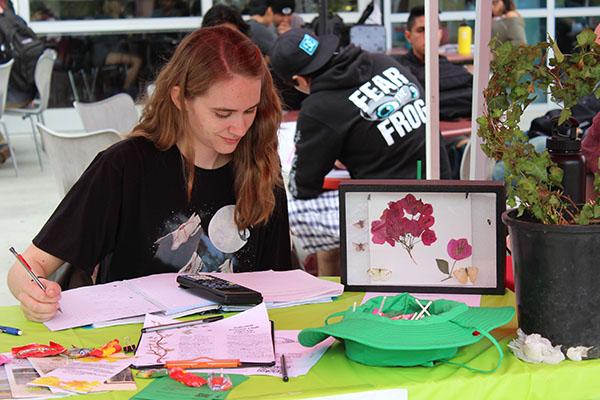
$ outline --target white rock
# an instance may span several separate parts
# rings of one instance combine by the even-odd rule
[[[524,361],[534,363],[539,363],[556,364],[565,359],[564,355],[560,349],[560,345],[556,346],[552,346],[551,342],[547,339],[538,334],[527,335],[519,328],[517,332],[518,337],[510,342],[508,346],[517,357]]]
[[[593,348],[593,346],[589,347],[582,346],[579,346],[575,347],[570,347],[567,351],[567,357],[571,360],[576,361],[580,361],[584,358],[587,358],[588,351]]]

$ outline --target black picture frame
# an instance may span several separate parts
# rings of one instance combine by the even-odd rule
[[[505,228],[501,220],[502,212],[506,209],[504,185],[499,182],[483,181],[416,180],[352,180],[341,184],[339,188],[340,208],[341,281],[347,291],[407,292],[422,293],[483,294],[504,294],[506,253]]]

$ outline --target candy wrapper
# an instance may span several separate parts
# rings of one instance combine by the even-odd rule
[[[50,341],[48,345],[34,343],[23,346],[13,347],[11,351],[13,356],[20,359],[31,357],[43,357],[52,356],[64,353],[67,350],[63,346],[57,343]]]
[[[207,383],[206,379],[203,378],[194,374],[188,373],[180,368],[174,368],[169,370],[169,376],[173,379],[187,386],[194,387],[199,387]]]
[[[70,358],[74,358],[74,359],[86,357],[90,356],[92,349],[88,348],[81,348],[71,347],[73,348],[67,350],[66,355]]]
[[[212,374],[208,376],[208,384],[209,388],[213,391],[225,391],[229,390],[233,386],[231,380],[228,375],[220,374]]]
[[[89,355],[95,357],[102,358],[107,357],[122,350],[121,346],[118,339],[115,339],[100,347],[92,350]]]
[[[164,368],[160,368],[162,369],[150,369],[140,370],[136,373],[136,377],[144,379],[151,379],[158,378],[166,376],[168,376],[168,370]]]

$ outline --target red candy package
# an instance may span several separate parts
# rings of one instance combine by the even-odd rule
[[[169,376],[173,379],[187,386],[194,387],[199,387],[207,383],[206,379],[203,378],[194,374],[188,373],[180,368],[174,368],[169,370]]]
[[[101,358],[109,356],[122,350],[121,346],[118,339],[115,339],[100,347],[92,350],[89,355],[95,357]]]
[[[48,345],[34,343],[23,346],[16,347],[12,348],[12,355],[16,358],[21,359],[31,357],[43,357],[52,356],[56,355],[61,354],[67,350],[61,345],[57,343],[50,341]]]

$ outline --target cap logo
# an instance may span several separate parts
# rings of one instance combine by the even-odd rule
[[[289,15],[292,14],[292,10],[291,7],[284,7],[281,11],[281,13],[285,15]]]
[[[316,51],[319,45],[319,44],[318,40],[307,34],[306,33],[298,46],[300,49],[310,56],[312,56]]]

